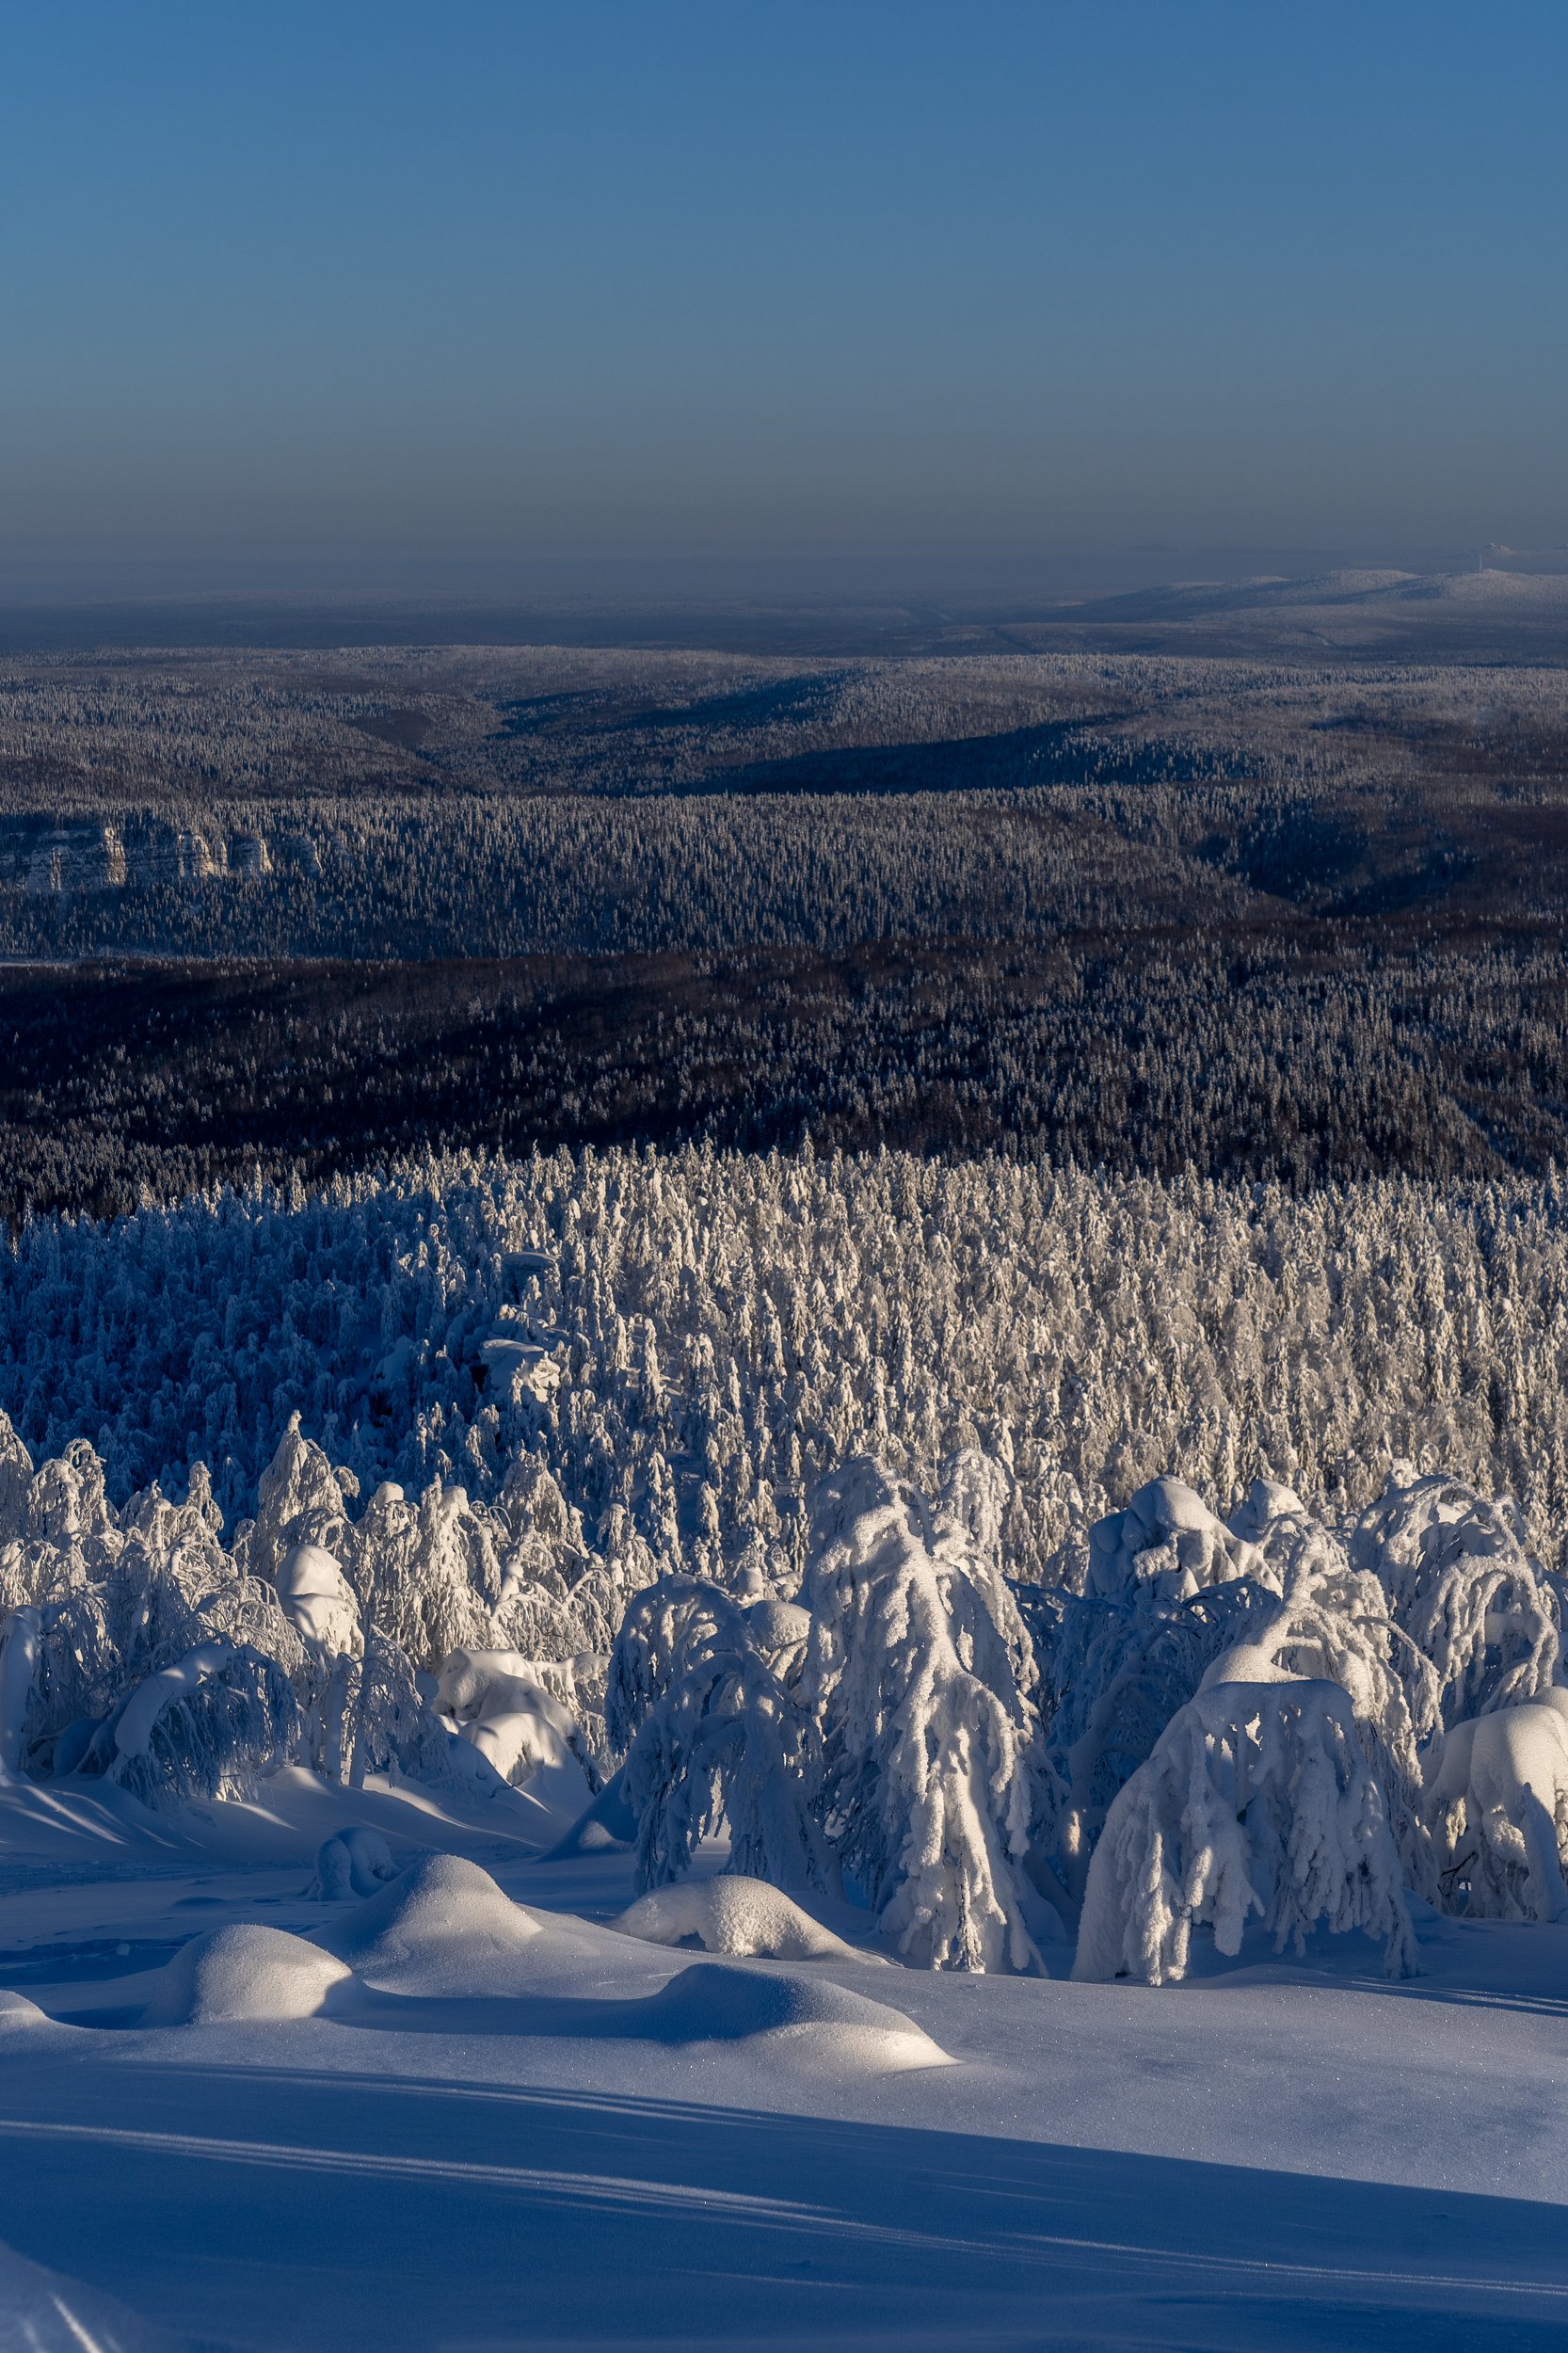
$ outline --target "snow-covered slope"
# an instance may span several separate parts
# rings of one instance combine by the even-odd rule
[[[1529,1407],[1505,1443],[1556,1429],[1559,1377],[1541,1352],[1560,1310],[1557,1195],[1442,1204],[1393,1187],[1333,1209],[1192,1193],[1144,1198],[1018,1170],[730,1163],[695,1156],[456,1174],[444,1193],[365,1187],[323,1205],[221,1201],[107,1236],[54,1227],[11,1272],[61,1321],[68,1264],[145,1285],[186,1250],[178,1297],[209,1301],[207,1377],[256,1355],[243,1323],[292,1263],[348,1360],[380,1275],[382,1369],[361,1425],[285,1416],[243,1521],[226,1525],[207,1465],[128,1497],[86,1439],[39,1460],[0,1422],[0,2305],[109,2345],[146,2328],[205,2345],[1549,2343],[1568,2329],[1560,1973],[1568,1960],[1568,1715],[1556,1554],[1538,1538],[1556,1458],[1518,1502],[1446,1466],[1331,1454],[1371,1397],[1457,1364],[1452,1433],[1485,1341]],[[400,1459],[393,1401],[423,1422],[423,1488],[363,1481],[339,1450]],[[1157,1407],[1194,1447],[1140,1480],[1128,1417]],[[389,1273],[377,1253],[418,1198],[426,1261]],[[1095,1432],[1104,1478],[1095,1513],[1076,1474]],[[216,1319],[215,1265],[250,1305]],[[1229,1421],[1220,1370],[1254,1418]]]
[[[488,1921],[475,1920],[471,1978],[452,1986],[466,1917],[391,1991],[352,1975],[315,2013],[286,2022],[137,2023],[172,1967],[169,1947],[249,1918],[309,1950],[363,1945],[352,1905],[312,1902],[299,1867],[56,1867],[0,1895],[0,1945],[34,2008],[0,2012],[0,2198],[10,2245],[76,2285],[51,2291],[88,2327],[108,2295],[148,2331],[37,2342],[142,2345],[156,2327],[187,2344],[345,2353],[477,2345],[1115,2345],[1546,2347],[1568,2329],[1568,2169],[1555,2120],[1568,2090],[1560,1996],[1568,1931],[1417,1921],[1423,1977],[1391,1989],[1361,1939],[1282,1965],[1249,1948],[1240,1974],[1155,1997],[1135,1988],[867,1970],[858,1961],[725,1961],[652,1947],[596,1924],[625,1903],[631,1865],[613,1855],[560,1866],[490,1860],[536,1929],[498,1975]],[[41,2293],[35,2272],[0,2260],[0,2314]]]

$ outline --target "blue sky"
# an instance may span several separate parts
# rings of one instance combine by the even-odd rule
[[[0,0],[0,558],[687,558],[1001,562],[1148,544],[1385,549],[1568,541],[1568,8],[1298,0],[860,5],[388,0]]]

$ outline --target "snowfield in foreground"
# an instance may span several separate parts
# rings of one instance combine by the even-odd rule
[[[1064,1982],[1071,1950],[1048,1951],[1049,1979],[868,1967],[857,1949],[780,1961],[673,1948],[632,1932],[632,1861],[619,1850],[547,1863],[521,1799],[481,1813],[373,1782],[352,1793],[293,1772],[253,1802],[214,1801],[172,1824],[118,1793],[3,1793],[0,1996],[0,2342],[20,2346],[454,2347],[776,2345],[1546,2346],[1568,2336],[1568,1928],[1450,1921],[1415,1907],[1421,1976],[1392,1984],[1365,1936],[1318,1937],[1290,1963],[1254,1940],[1223,1977],[1199,1967],[1178,1990]],[[399,1868],[369,1897],[315,1894],[318,1844],[358,1821]],[[696,1933],[719,1853],[705,1851],[681,1894]],[[866,1913],[814,1902],[832,1934],[865,1941]]]
[[[1568,2343],[1568,1684],[1562,1648],[1568,1227],[1560,1187],[1470,1201],[1441,1229],[1430,1197],[1386,1192],[1305,1210],[1198,1190],[1106,1206],[1097,1183],[1008,1169],[723,1161],[700,1154],[440,1172],[289,1207],[256,1193],[102,1228],[27,1227],[0,1289],[28,1345],[24,1429],[91,1409],[51,1453],[0,1414],[0,2348],[568,2346],[1463,2346]],[[132,1487],[153,1436],[168,1477]]]

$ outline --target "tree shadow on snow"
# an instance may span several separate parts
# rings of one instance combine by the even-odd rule
[[[8,2241],[35,2260],[89,2280],[166,2326],[252,2345],[472,2349],[609,2346],[1018,2347],[1368,2348],[1543,2348],[1568,2341],[1568,2235],[1560,2208],[1527,2201],[607,2093],[123,2061],[89,2069],[18,2059],[0,2104],[0,2200]]]

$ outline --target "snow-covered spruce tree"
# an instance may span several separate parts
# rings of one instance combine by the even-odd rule
[[[1192,1930],[1209,1924],[1221,1954],[1239,1953],[1248,1916],[1259,1915],[1282,1953],[1320,1923],[1335,1930],[1359,1929],[1384,1940],[1389,1974],[1413,1972],[1416,1959],[1398,1854],[1381,1791],[1364,1757],[1348,1693],[1338,1683],[1281,1675],[1278,1680],[1208,1682],[1177,1714],[1112,1804],[1091,1864],[1072,1975],[1084,1982],[1124,1976],[1156,1986],[1186,1975]]]
[[[1292,1492],[1273,1482],[1256,1481],[1228,1525],[1219,1522],[1192,1491],[1167,1478],[1144,1488],[1127,1510],[1091,1530],[1092,1592],[1060,1599],[1060,1628],[1048,1650],[1048,1673],[1055,1703],[1048,1745],[1068,1792],[1061,1815],[1060,1874],[1081,1896],[1095,1842],[1119,1790],[1154,1751],[1166,1725],[1203,1685],[1218,1681],[1270,1683],[1281,1675],[1335,1682],[1348,1693],[1359,1745],[1379,1785],[1409,1883],[1435,1897],[1430,1844],[1418,1800],[1421,1771],[1404,1673],[1411,1644],[1390,1616],[1382,1586],[1368,1571],[1353,1569],[1336,1536],[1309,1514]]]
[[[831,1865],[811,1805],[819,1776],[812,1722],[796,1695],[803,1630],[787,1606],[764,1602],[748,1609],[711,1583],[672,1576],[649,1587],[632,1599],[612,1654],[606,1702],[607,1733],[613,1750],[625,1755],[622,1789],[638,1821],[637,1871],[639,1892],[668,1882],[688,1869],[701,1839],[729,1827],[729,1869],[794,1890],[822,1885]]]
[[[802,1593],[811,1625],[802,1691],[820,1742],[816,1807],[839,1864],[863,1889],[884,1930],[910,1961],[933,1968],[1027,1971],[1040,1966],[1034,1933],[1053,1921],[1025,1871],[1039,1800],[1035,1708],[1016,1672],[1029,1654],[1028,1637],[1004,1586],[973,1561],[957,1523],[937,1517],[917,1492],[872,1458],[858,1458],[821,1482],[812,1500],[812,1560]]]
[[[1525,1545],[1522,1517],[1510,1500],[1489,1501],[1464,1481],[1439,1475],[1417,1477],[1409,1464],[1393,1465],[1384,1495],[1359,1516],[1347,1531],[1351,1561],[1380,1579],[1394,1619],[1407,1639],[1400,1656],[1419,1736],[1480,1714],[1533,1700],[1552,1688],[1561,1644],[1557,1595]]]
[[[235,1556],[251,1574],[271,1579],[285,1553],[296,1543],[312,1542],[343,1561],[352,1553],[346,1503],[359,1493],[358,1481],[350,1471],[334,1469],[324,1450],[302,1434],[299,1414],[295,1413],[258,1482],[258,1507],[255,1519],[241,1526],[234,1539]]]

